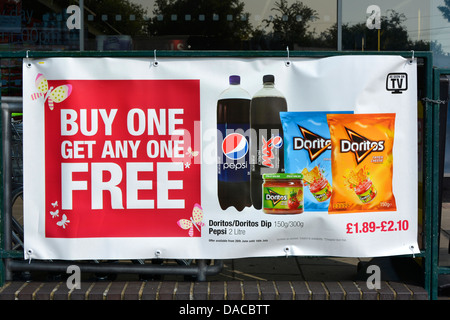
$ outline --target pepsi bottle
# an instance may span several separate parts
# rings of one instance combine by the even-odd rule
[[[262,175],[266,173],[279,173],[284,172],[284,157],[282,127],[279,112],[287,111],[287,103],[285,98],[281,92],[274,87],[275,79],[273,75],[263,75],[263,88],[258,91],[252,98],[250,106],[250,126],[251,130],[250,141],[250,185],[251,199],[253,206],[257,209],[262,209],[262,189],[263,179]]]
[[[218,193],[218,198],[221,208],[225,209],[233,205],[239,211],[243,210],[246,206],[251,206],[250,194],[249,159],[248,148],[249,112],[251,97],[240,85],[240,76],[234,75],[229,77],[229,88],[222,92],[219,97],[217,104],[217,126],[218,132],[217,144]]]

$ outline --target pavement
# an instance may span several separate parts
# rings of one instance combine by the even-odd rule
[[[8,281],[0,290],[0,300],[429,300],[428,295],[422,284],[423,273],[420,268],[420,258],[389,257],[372,259],[319,257],[268,257],[264,258],[246,258],[223,260],[223,269],[218,273],[207,277],[206,281],[198,281],[190,276],[176,275],[165,275],[146,277],[136,274],[119,274],[111,275],[83,274],[80,289],[69,289],[66,284],[67,275],[62,274],[35,272],[31,274],[23,273],[16,275],[15,281]],[[450,202],[443,203],[440,248],[440,265],[450,266],[449,242],[450,236]],[[381,287],[377,289],[368,289],[366,267],[372,264],[379,265],[381,272]],[[450,275],[441,275],[439,279],[439,300],[450,300]],[[166,265],[176,264],[176,261],[164,261]]]

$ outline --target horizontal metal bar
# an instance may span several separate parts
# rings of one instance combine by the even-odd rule
[[[0,52],[0,58],[36,58],[59,57],[153,57],[155,56],[155,49],[151,51],[27,51],[5,52]],[[200,51],[188,50],[184,51],[162,50],[156,52],[156,57],[287,57],[287,50],[267,51],[250,50],[248,51],[222,51],[210,50]],[[319,57],[345,55],[400,55],[406,57],[413,57],[412,51],[289,51],[289,57]],[[430,57],[433,52],[425,51],[414,52],[414,57]]]
[[[6,111],[10,113],[18,113],[22,112],[23,108],[22,106],[23,98],[21,97],[1,97],[1,108]]]
[[[166,274],[195,275],[204,274],[205,276],[218,274],[222,269],[224,263],[220,260],[214,260],[214,264],[201,266],[199,260],[199,265],[169,265],[147,264],[117,263],[105,262],[107,263],[91,263],[72,261],[47,261],[35,260],[30,262],[27,260],[8,260],[7,267],[12,271],[42,271],[66,273],[69,266],[74,265],[78,266],[81,272],[94,273],[122,273],[139,274],[157,274],[162,275]]]
[[[24,256],[24,255],[23,251],[9,250],[4,250],[0,249],[0,258],[23,258]]]
[[[438,266],[437,269],[437,273],[440,274],[450,274],[450,266]]]

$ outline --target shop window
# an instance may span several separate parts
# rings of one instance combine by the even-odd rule
[[[263,0],[84,0],[82,9],[78,0],[57,0],[47,1],[25,0],[0,0],[0,49],[4,51],[31,50],[59,51],[94,50],[284,50],[300,50],[315,51],[319,50],[398,51],[418,50],[433,51],[438,65],[448,67],[450,44],[448,34],[450,18],[450,0],[376,0]],[[2,67],[2,83],[8,87],[12,87],[11,80],[15,63],[3,62]],[[81,30],[81,13],[84,18],[84,26]],[[373,17],[379,17],[379,24],[375,24]],[[378,7],[380,12],[374,12],[373,7]]]

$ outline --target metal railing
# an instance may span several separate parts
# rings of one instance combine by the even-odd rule
[[[12,250],[12,202],[14,198],[14,190],[12,182],[11,125],[11,112],[21,112],[21,98],[2,98],[2,168],[1,172],[3,184],[0,197],[2,211],[0,217],[1,236],[0,241],[0,286],[7,280],[11,280],[12,272],[17,271],[43,270],[51,272],[66,272],[68,266],[76,264],[82,272],[151,274],[151,275],[176,274],[195,276],[200,281],[204,281],[208,275],[212,275],[221,271],[223,264],[219,259],[209,266],[205,260],[198,260],[195,265],[182,263],[178,265],[165,265],[142,263],[116,263],[112,262],[100,263],[96,261],[89,262],[59,261],[44,261],[34,260],[30,263],[23,259],[24,255],[23,250]],[[432,60],[432,54],[428,52],[415,52],[415,57],[421,60],[422,71],[419,75],[422,87],[422,93],[417,99],[424,100],[423,167],[423,187],[421,193],[422,202],[421,207],[423,214],[423,243],[420,254],[414,256],[423,260],[422,264],[424,285],[431,299],[437,299],[437,277],[439,273],[447,273],[448,269],[439,267],[437,263],[439,230],[438,225],[440,202],[433,191],[439,189],[439,116],[437,105],[432,102],[438,92],[436,88],[436,78],[438,74],[433,73]],[[8,52],[0,53],[1,58],[70,57],[145,57],[152,59],[155,53],[151,51],[147,52],[85,52]],[[204,51],[199,52],[185,51],[164,51],[157,54],[164,57],[286,57],[286,51],[242,51],[236,52],[230,51],[212,52]],[[365,55],[369,54],[380,55],[401,55],[405,57],[411,57],[411,52],[305,52],[296,51],[290,52],[290,56],[319,57],[342,55]]]
[[[433,110],[433,133],[434,141],[432,154],[434,174],[435,179],[442,179],[443,175],[441,162],[444,155],[445,145],[445,137],[441,136],[443,132],[441,126],[445,125],[447,118],[443,119],[439,108],[448,108],[448,99],[442,99],[443,94],[442,90],[444,89],[448,90],[448,78],[447,81],[447,87],[442,88],[442,76],[450,76],[450,69],[433,69],[433,99],[428,103],[432,104]],[[440,257],[439,250],[440,246],[439,237],[440,239],[442,213],[440,209],[442,202],[440,192],[433,192],[433,206],[435,209],[433,212],[432,223],[430,232],[432,235],[432,240],[430,247],[432,259],[431,263],[432,267],[431,284],[430,283],[431,293],[431,298],[436,299],[438,295],[438,279],[440,275],[450,274],[450,266],[444,266],[440,265]],[[444,94],[448,97],[448,91]],[[437,187],[441,187],[440,183]]]

